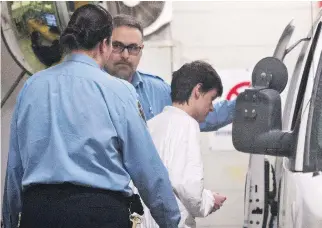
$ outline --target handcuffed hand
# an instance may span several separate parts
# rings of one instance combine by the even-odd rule
[[[220,209],[220,207],[223,205],[224,201],[228,198],[225,196],[221,195],[217,193],[213,193],[215,201],[214,206],[214,211]]]

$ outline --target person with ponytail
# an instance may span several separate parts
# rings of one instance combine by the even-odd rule
[[[19,94],[12,119],[9,151],[3,201],[3,219],[5,228],[101,228],[105,227],[116,228],[130,228],[130,199],[133,193],[129,185],[130,179],[134,182],[144,202],[149,208],[153,217],[160,227],[171,228],[177,227],[180,220],[180,213],[173,193],[168,174],[157,152],[147,128],[146,122],[140,112],[135,89],[127,81],[110,76],[103,70],[111,52],[112,17],[108,11],[97,5],[89,4],[76,9],[60,39],[60,43],[65,53],[65,59],[58,64],[35,74],[27,80]]]

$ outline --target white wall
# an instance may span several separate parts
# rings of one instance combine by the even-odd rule
[[[268,55],[272,55],[275,46],[283,29],[290,20],[294,18],[296,25],[295,37],[299,38],[306,33],[311,24],[311,2],[277,2],[273,1],[269,2],[228,2],[224,1],[220,2],[211,1],[197,2],[193,1],[187,2],[178,1],[173,3],[172,38],[181,45],[181,54],[180,65],[188,60],[199,59],[204,59],[209,61],[217,68],[231,69],[232,68],[247,68],[253,65],[261,58]],[[316,1],[312,6],[317,8]]]

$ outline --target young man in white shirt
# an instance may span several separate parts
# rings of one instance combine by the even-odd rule
[[[153,140],[160,156],[164,164],[168,170],[171,182],[181,214],[181,219],[179,227],[190,228],[196,227],[195,217],[205,217],[221,207],[226,198],[222,196],[204,188],[203,179],[203,165],[199,141],[199,134],[200,132],[199,123],[204,121],[209,112],[213,110],[212,102],[218,97],[222,95],[223,87],[220,77],[210,64],[202,61],[196,61],[183,65],[180,69],[173,73],[173,77],[171,85],[171,90],[172,106],[166,106],[162,112],[147,122]],[[154,221],[148,209],[145,206],[144,217],[141,227],[150,228],[158,227]]]

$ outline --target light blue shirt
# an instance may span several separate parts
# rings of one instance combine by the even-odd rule
[[[101,70],[96,62],[90,57],[80,54],[75,54],[66,57],[61,64],[35,74],[26,82],[18,97],[11,125],[10,146],[5,184],[3,206],[3,220],[6,228],[12,228],[17,227],[18,215],[21,211],[22,200],[21,195],[23,189],[32,184],[46,184],[69,182],[80,185],[123,192],[127,196],[133,194],[128,182],[132,179],[146,205],[150,208],[155,219],[161,227],[176,227],[180,219],[180,213],[172,190],[167,171],[159,157],[145,123],[139,114],[136,91],[128,82],[111,76]]]
[[[172,106],[171,95],[171,88],[164,80],[157,76],[147,74],[137,71],[134,75],[132,81],[132,85],[134,86],[139,97],[140,102],[142,105],[147,120],[162,112],[163,108],[166,106]],[[225,100],[224,101],[216,102],[214,105],[214,111],[210,112],[205,121],[200,124],[201,131],[214,131],[218,129],[231,123],[233,119],[234,115],[236,100],[229,101]]]

